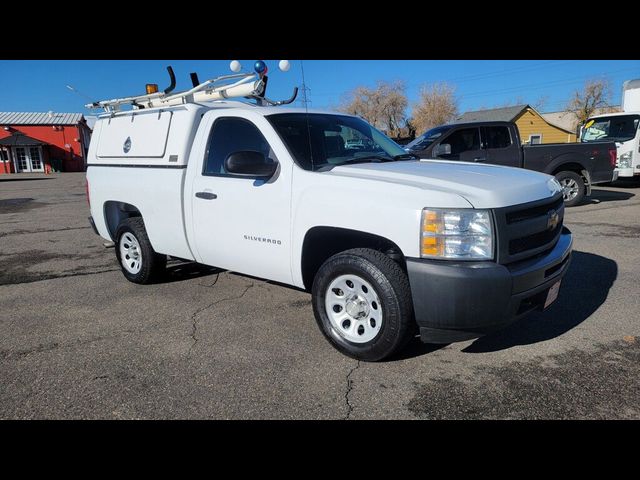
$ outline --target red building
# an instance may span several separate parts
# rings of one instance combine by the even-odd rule
[[[88,149],[91,132],[82,113],[57,113],[51,112],[45,113],[23,112],[0,112],[0,174],[29,172],[74,171],[84,171],[86,167],[86,153]]]

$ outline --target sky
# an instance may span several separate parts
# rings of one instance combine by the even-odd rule
[[[581,87],[588,78],[609,78],[612,88],[612,105],[619,105],[622,84],[626,79],[640,78],[640,60],[429,60],[290,60],[291,68],[287,73],[278,70],[278,60],[265,60],[269,69],[268,97],[275,100],[289,98],[294,86],[302,86],[303,72],[311,108],[325,109],[337,106],[345,93],[360,85],[374,86],[378,80],[405,82],[410,106],[419,99],[420,86],[444,81],[454,86],[460,112],[517,103],[542,104],[542,112],[561,111],[572,93]],[[144,93],[145,83],[157,83],[162,90],[170,83],[165,67],[172,64],[177,78],[177,91],[191,87],[189,72],[196,71],[201,81],[229,73],[230,60],[82,60],[0,61],[0,111],[42,111],[96,113],[83,108],[90,100],[101,100]],[[254,60],[240,60],[244,71],[252,71]],[[74,87],[78,93],[71,92],[67,85]]]

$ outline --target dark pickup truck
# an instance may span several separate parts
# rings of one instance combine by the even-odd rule
[[[475,122],[450,124],[433,128],[405,146],[405,150],[424,158],[480,162],[528,169],[554,175],[563,187],[563,195],[566,207],[580,204],[585,195],[589,195],[593,184],[616,181],[618,171],[614,171],[616,159],[616,147],[614,142],[592,143],[542,144],[522,146],[518,129],[514,122]]]

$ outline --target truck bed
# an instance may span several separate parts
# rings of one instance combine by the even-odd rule
[[[575,161],[579,161],[589,173],[591,184],[611,181],[613,166],[609,152],[613,151],[615,156],[616,147],[614,142],[603,142],[601,143],[560,143],[527,145],[523,146],[523,168],[539,171],[550,174],[554,172],[559,165],[567,162],[567,157],[571,157]]]

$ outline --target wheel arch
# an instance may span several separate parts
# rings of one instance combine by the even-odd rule
[[[563,171],[573,171],[582,175],[582,171],[587,169],[580,162],[572,160],[568,160],[566,161],[557,163],[555,162],[549,166],[549,173],[553,175]]]
[[[307,231],[304,238],[301,253],[301,272],[304,286],[307,290],[311,290],[315,275],[322,264],[330,257],[340,252],[354,248],[370,248],[384,253],[394,260],[406,271],[406,263],[403,252],[397,244],[387,238],[372,233],[338,227],[322,226],[314,226]]]
[[[109,235],[112,241],[116,241],[116,235],[118,227],[124,219],[132,217],[142,217],[140,210],[135,206],[126,202],[116,201],[108,201],[104,203],[103,209],[105,221]]]

